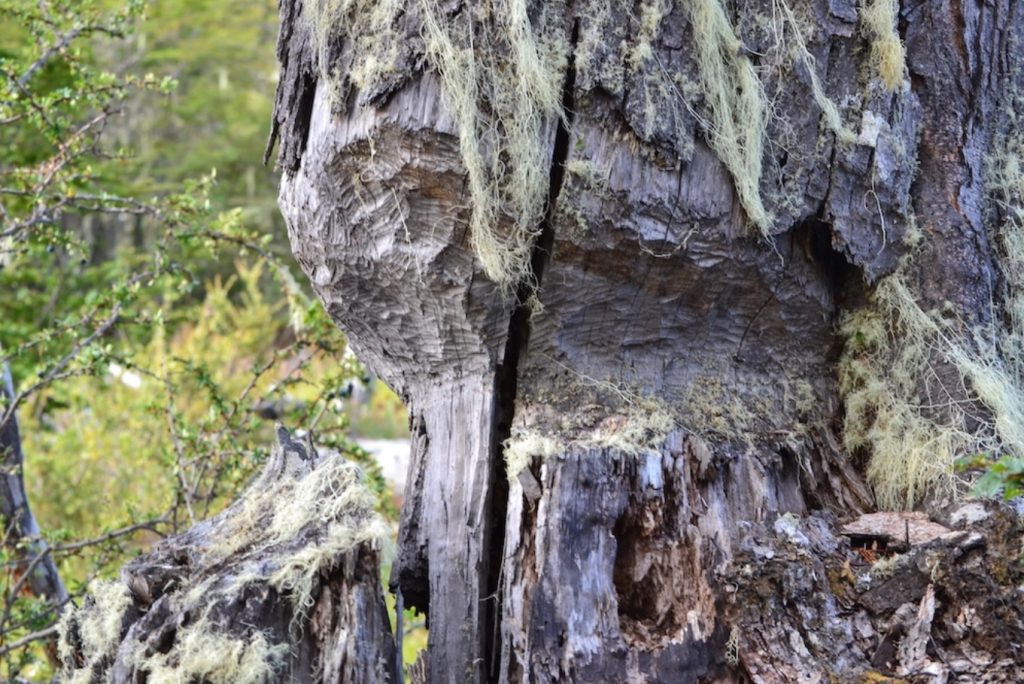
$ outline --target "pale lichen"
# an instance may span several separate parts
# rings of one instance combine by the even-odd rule
[[[427,56],[441,76],[445,100],[455,117],[462,159],[466,169],[471,203],[471,237],[485,273],[509,296],[519,284],[530,281],[530,255],[544,212],[549,182],[550,156],[556,122],[565,117],[560,95],[568,61],[568,42],[560,18],[559,3],[544,4],[535,23],[528,16],[525,0],[480,3],[454,17],[449,17],[436,0],[420,0]],[[489,21],[491,39],[477,42],[477,23]]]
[[[947,302],[929,311],[923,309],[910,284],[908,260],[896,273],[879,281],[869,307],[846,315],[841,328],[847,343],[839,367],[840,388],[846,409],[843,440],[849,449],[865,448],[871,454],[867,472],[883,507],[912,508],[926,493],[951,496],[965,491],[954,467],[958,459],[983,455],[1024,454],[1024,179],[1020,160],[1024,158],[1024,136],[1018,135],[1013,107],[1009,109],[1008,135],[996,140],[987,166],[986,189],[999,220],[991,228],[993,241],[1003,249],[999,261],[1004,277],[1001,311],[990,312],[994,324],[970,327],[961,322],[952,303]]]
[[[503,448],[507,476],[510,480],[514,480],[520,472],[529,467],[534,458],[548,459],[565,452],[566,445],[558,438],[542,434],[534,430],[515,429],[510,438],[505,441]]]
[[[264,634],[257,632],[243,639],[224,632],[204,615],[198,620],[179,629],[172,647],[166,654],[156,651],[146,656],[145,651],[151,650],[140,644],[133,663],[147,675],[147,681],[153,684],[178,684],[200,680],[209,684],[259,684],[279,680],[279,671],[290,650],[288,644],[272,644]]]
[[[94,581],[89,585],[85,608],[79,609],[70,604],[65,610],[58,624],[58,656],[65,667],[63,675],[65,681],[74,684],[92,682],[93,672],[103,661],[113,657],[120,642],[125,613],[131,603],[131,597],[126,587],[118,581]],[[80,645],[81,666],[72,667],[76,661],[72,633],[76,635]]]
[[[206,549],[211,564],[243,550],[247,555],[258,554],[279,547],[282,551],[275,553],[272,567],[260,563],[259,573],[239,572],[234,579],[235,586],[255,582],[266,582],[289,597],[293,606],[293,629],[301,626],[314,602],[317,577],[330,570],[343,555],[360,544],[385,538],[388,534],[387,525],[375,511],[376,497],[362,482],[362,475],[357,466],[339,456],[331,458],[307,472],[276,474],[272,468],[267,468],[236,509],[225,519],[226,532],[218,544]],[[199,584],[193,591],[197,596],[206,589]],[[300,539],[308,542],[296,544]]]
[[[578,41],[570,46],[564,2],[542,3],[529,12],[526,0],[487,0],[453,9],[437,0],[419,0],[414,9],[394,0],[314,0],[310,6],[314,43],[327,91],[341,98],[350,83],[364,90],[395,73],[401,53],[396,27],[400,17],[413,16],[420,21],[425,57],[441,78],[443,94],[452,117],[467,178],[472,244],[484,271],[507,297],[531,282],[530,257],[545,212],[555,127],[567,119],[562,91],[571,54],[583,93],[598,86],[612,93],[633,92],[641,105],[627,114],[631,126],[646,143],[674,147],[678,165],[692,157],[694,120],[733,179],[736,195],[750,222],[766,237],[773,233],[776,212],[792,213],[800,209],[793,190],[803,181],[790,177],[783,188],[768,188],[768,203],[762,193],[763,165],[779,156],[786,114],[777,112],[765,92],[761,77],[775,78],[798,63],[805,67],[811,98],[822,113],[823,126],[846,145],[859,141],[829,93],[808,45],[815,23],[798,15],[785,0],[773,0],[765,18],[755,21],[770,38],[756,62],[744,45],[722,0],[690,0],[679,7],[664,0],[644,0],[635,8],[596,2],[580,20]],[[870,41],[872,60],[887,88],[895,89],[903,74],[903,46],[896,32],[895,0],[865,0],[861,10],[862,30]],[[666,63],[659,42],[671,13],[686,12],[692,29],[692,69]],[[334,52],[348,41],[344,74],[339,73]],[[843,106],[860,101],[849,96]],[[769,129],[779,134],[768,140]]]
[[[769,234],[773,221],[761,198],[760,185],[768,105],[761,82],[754,67],[722,6],[718,0],[692,0],[688,4],[701,89],[708,115],[700,118],[710,144],[732,176],[738,198],[749,218],[765,235]]]
[[[396,72],[400,46],[392,26],[405,7],[397,0],[311,0],[305,8],[311,28],[312,41],[322,82],[328,86],[326,90],[333,110],[343,105],[343,88],[349,81],[364,91],[370,89],[387,76]],[[351,66],[346,73],[341,73],[338,65],[332,61],[334,47],[347,43],[352,56]]]
[[[220,609],[245,596],[279,595],[291,603],[291,636],[297,638],[319,593],[321,582],[360,544],[376,544],[390,532],[375,509],[377,498],[363,483],[360,468],[336,454],[318,454],[310,442],[290,439],[282,430],[281,445],[239,501],[218,516],[187,533],[201,539],[188,541],[192,555],[185,576],[176,579],[169,592],[160,597],[166,610],[180,611],[173,641],[167,649],[155,652],[143,642],[121,643],[124,615],[132,601],[126,581],[98,583],[91,588],[92,596],[82,610],[69,609],[61,623],[59,651],[66,681],[85,682],[112,665],[115,654],[155,683],[195,681],[250,684],[280,680],[278,671],[291,652],[289,643],[274,643],[271,635],[248,625],[224,624]]]
[[[544,460],[572,451],[595,449],[608,449],[631,455],[637,455],[659,449],[671,432],[679,427],[677,416],[670,406],[656,398],[640,396],[617,387],[606,385],[618,398],[618,407],[602,411],[603,415],[592,424],[586,420],[571,424],[563,424],[555,428],[550,426],[543,432],[534,427],[515,426],[503,446],[507,477],[512,481],[537,458]]]
[[[959,329],[938,311],[924,312],[900,271],[878,283],[871,307],[847,316],[841,330],[848,340],[840,366],[840,390],[845,403],[844,442],[849,449],[867,448],[871,454],[867,472],[881,506],[888,508],[911,508],[927,494],[953,497],[964,490],[954,468],[958,459],[983,454],[1024,453],[1024,388],[1014,360],[1005,356],[1010,347],[989,336]],[[1011,330],[1008,341],[1020,334]]]
[[[860,15],[862,29],[871,46],[871,62],[885,88],[890,91],[896,91],[902,84],[905,70],[905,48],[897,32],[897,18],[899,6],[897,0],[865,0],[861,6]]]
[[[834,133],[840,142],[851,144],[857,141],[858,137],[843,121],[836,103],[826,94],[818,75],[816,61],[808,49],[802,24],[785,0],[773,0],[773,9],[777,16],[773,23],[777,30],[776,45],[790,45],[791,58],[804,64],[810,81],[813,98],[822,113],[823,120],[827,128]]]

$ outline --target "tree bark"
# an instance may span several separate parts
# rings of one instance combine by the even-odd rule
[[[546,209],[535,231],[530,273],[511,298],[491,279],[474,251],[471,190],[460,144],[460,119],[424,47],[423,13],[433,7],[447,20],[470,17],[475,47],[505,44],[493,24],[516,3],[405,3],[383,26],[356,6],[326,25],[317,3],[282,0],[281,74],[274,122],[284,172],[280,201],[296,258],[360,357],[408,401],[415,442],[391,586],[429,617],[428,681],[576,682],[883,681],[881,673],[924,681],[1010,681],[1019,675],[1021,610],[1006,607],[1004,637],[966,626],[956,611],[982,614],[990,597],[1012,597],[1020,566],[981,582],[979,566],[1003,547],[1000,534],[1021,535],[1018,523],[991,513],[988,530],[902,548],[893,576],[907,591],[876,602],[866,556],[835,530],[836,520],[874,509],[860,456],[844,449],[836,360],[844,350],[839,319],[869,302],[874,284],[898,268],[915,231],[925,236],[905,277],[924,309],[948,305],[965,324],[990,324],[1000,274],[986,214],[985,159],[1011,119],[1001,110],[1020,77],[1019,37],[1024,22],[1015,3],[905,2],[898,17],[908,70],[894,91],[878,82],[859,6],[851,0],[796,1],[805,55],[781,0],[741,3],[726,16],[772,103],[758,188],[772,221],[761,236],[749,228],[747,205],[716,143],[694,11],[722,6],[710,0],[624,5],[597,0],[526,4],[535,27],[543,10],[560,18],[547,38],[564,53],[561,111],[538,125],[549,168]],[[357,83],[354,73],[369,53],[391,65],[376,81]],[[838,108],[843,131],[828,123],[816,87]],[[902,637],[907,646],[894,655],[881,650]],[[939,557],[946,574],[923,570]]]
[[[333,453],[318,453],[309,442],[296,440],[279,427],[279,442],[263,471],[236,504],[176,537],[163,540],[150,552],[124,566],[119,580],[93,586],[84,607],[67,612],[59,629],[64,681],[121,683],[159,681],[259,684],[263,682],[372,682],[397,681],[394,641],[380,586],[379,538],[385,530],[373,510],[374,498],[360,483],[357,469]]]
[[[0,483],[0,510],[4,523],[4,542],[13,552],[13,556],[19,559],[13,584],[7,597],[2,624],[7,625],[10,610],[19,592],[25,589],[59,609],[68,601],[68,594],[29,504],[24,481],[24,457],[16,414],[12,413],[4,420],[0,421],[0,455],[3,465],[3,477]],[[4,363],[0,369],[0,419],[15,400],[14,386],[8,364]]]

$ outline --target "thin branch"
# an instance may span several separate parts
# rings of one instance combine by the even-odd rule
[[[78,25],[73,27],[62,36],[33,63],[26,70],[17,81],[18,85],[24,87],[31,78],[34,73],[41,68],[55,55],[66,47],[87,28],[83,26]]]
[[[94,330],[87,336],[76,343],[74,347],[37,382],[26,389],[19,392],[9,401],[6,409],[0,419],[0,428],[13,418],[17,409],[26,397],[47,386],[56,380],[70,363],[92,342],[108,333],[117,322],[123,307],[122,303],[118,301],[113,308],[110,315]]]
[[[46,628],[30,634],[0,648],[0,657],[22,648],[34,642],[52,638],[57,635],[57,625],[52,625]]]
[[[168,523],[169,519],[166,514],[159,517],[146,521],[129,525],[107,533],[92,539],[56,545],[51,548],[52,553],[67,553],[77,551],[90,546],[94,546],[126,536],[141,530],[147,530],[156,532],[156,527]]]
[[[41,533],[30,507],[23,477],[24,457],[18,425],[12,414],[10,421],[0,424],[0,453],[3,457],[4,471],[0,477],[2,496],[0,507],[7,521],[6,540],[9,545],[14,545],[19,556],[35,553],[11,591],[7,594],[0,624],[6,626],[19,593],[26,584],[38,598],[64,600],[69,595],[49,554],[50,550]],[[12,401],[15,395],[9,367],[5,362],[2,367],[2,385],[0,393],[6,401]],[[27,543],[27,548],[18,548],[23,541]],[[19,564],[23,564],[27,561],[23,556]]]

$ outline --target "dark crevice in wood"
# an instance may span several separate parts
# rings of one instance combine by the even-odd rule
[[[273,152],[274,147],[278,138],[279,130],[279,123],[275,115],[271,120],[271,125],[267,140],[262,157],[262,163],[264,166],[268,164]]]
[[[783,446],[778,449],[779,459],[778,476],[779,484],[778,489],[780,493],[778,505],[780,513],[792,513],[798,515],[805,514],[807,508],[814,509],[823,507],[815,492],[808,493],[801,490],[801,480],[800,455],[787,446]],[[796,492],[800,493],[800,498],[785,496],[790,492]]]
[[[280,75],[276,90],[270,130],[263,157],[264,165],[269,162],[275,143],[279,142],[278,167],[288,172],[295,172],[298,168],[307,143],[317,82],[314,51],[310,34],[303,15],[303,4],[297,0],[282,0],[279,6],[280,21],[277,54],[280,65]]]
[[[896,22],[896,29],[901,43],[905,45],[907,38],[907,31],[910,20],[907,16],[914,10],[902,6],[906,3],[900,3],[897,9]]]
[[[663,497],[631,496],[615,520],[611,530],[615,546],[612,578],[616,607],[622,639],[631,648],[650,653],[659,653],[659,667],[665,668],[666,675],[657,681],[688,683],[725,680],[721,677],[725,669],[724,648],[728,635],[724,621],[716,620],[713,629],[702,637],[688,623],[691,617],[713,605],[716,613],[721,614],[724,608],[721,602],[712,596],[715,580],[698,559],[710,559],[717,555],[708,542],[692,532],[697,525],[687,526],[687,494],[672,487],[667,479]],[[633,471],[621,477],[637,478],[638,471],[627,465]],[[680,647],[679,635],[685,635],[686,647]]]
[[[525,357],[530,337],[530,307],[527,300],[540,290],[545,269],[550,259],[554,241],[554,212],[565,178],[564,166],[568,158],[571,126],[574,107],[575,69],[574,59],[579,30],[578,22],[574,22],[570,42],[570,59],[562,89],[562,106],[565,116],[557,124],[549,174],[549,187],[545,210],[532,251],[529,276],[520,283],[516,293],[517,303],[511,316],[503,360],[497,370],[495,380],[495,411],[491,442],[490,523],[484,547],[489,550],[489,566],[483,574],[486,582],[481,595],[486,602],[481,621],[481,633],[488,635],[483,651],[487,681],[499,682],[501,645],[500,640],[501,599],[500,592],[501,568],[509,490],[504,457],[504,445],[510,436],[515,410],[520,362]]]
[[[302,152],[306,149],[316,91],[316,80],[311,74],[305,74],[302,78],[302,83],[299,89],[301,94],[298,102],[295,123],[295,134],[299,139],[297,143],[295,166],[292,170],[297,169],[300,161]]]
[[[406,607],[415,609],[424,616],[429,628],[429,558],[426,549],[411,542],[403,543],[405,539],[414,540],[420,537],[420,515],[412,515],[402,520],[405,525],[399,536],[399,546],[405,548],[416,548],[415,561],[396,563],[392,566],[392,574],[388,585],[393,594],[401,594]],[[429,438],[422,414],[413,413],[410,418],[410,436],[414,453],[426,453],[429,448]],[[409,492],[423,487],[423,470],[417,467],[414,477],[408,481]],[[408,406],[408,398],[403,399]]]
[[[862,267],[854,263],[843,248],[837,248],[834,225],[827,220],[824,203],[816,214],[796,224],[789,232],[789,260],[803,259],[813,267],[816,279],[824,286],[829,294],[831,319],[833,327],[824,360],[832,366],[834,372],[842,353],[845,341],[838,331],[843,314],[867,306],[871,290]],[[779,450],[781,470],[779,474],[780,481],[793,481],[794,474],[788,470],[796,466],[795,481],[804,506],[810,510],[834,508],[835,504],[821,488],[820,483],[825,472],[814,473],[801,464],[801,454],[785,446]],[[836,435],[841,435],[844,410],[841,406],[829,416],[822,428],[825,433],[811,440],[812,448],[811,462],[828,464],[835,458],[846,460],[853,473],[863,473],[866,466],[863,453],[850,454],[840,451]]]
[[[624,636],[629,641],[643,641],[643,636],[657,633],[676,634],[685,625],[685,612],[678,610],[677,601],[658,599],[675,597],[671,585],[672,575],[681,569],[671,565],[681,555],[673,543],[679,530],[671,529],[671,519],[666,521],[658,499],[652,503],[630,502],[616,522],[612,530],[616,545],[613,581],[618,601],[618,612]],[[634,576],[638,567],[650,563],[640,582]]]
[[[852,263],[844,252],[835,248],[833,241],[833,225],[820,215],[799,222],[790,232],[790,258],[796,257],[801,250],[805,259],[813,265],[832,296],[832,310],[837,321],[842,312],[864,304],[867,292],[863,269]]]

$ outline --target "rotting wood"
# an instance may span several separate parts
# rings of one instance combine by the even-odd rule
[[[332,108],[325,83],[317,82],[306,140],[285,140],[303,150],[297,168],[285,152],[281,201],[297,258],[354,349],[409,401],[417,436],[393,582],[430,618],[429,681],[764,681],[809,681],[870,674],[876,647],[868,637],[843,653],[814,646],[837,635],[883,633],[863,620],[887,619],[900,611],[878,587],[863,592],[870,619],[835,613],[847,590],[821,584],[826,560],[842,543],[806,547],[779,572],[778,550],[750,551],[750,539],[808,536],[804,527],[835,524],[823,511],[857,515],[875,506],[858,461],[842,447],[835,361],[843,343],[835,325],[843,314],[866,304],[873,283],[896,270],[918,229],[926,238],[906,276],[926,307],[947,303],[967,320],[985,322],[998,268],[983,222],[983,160],[994,131],[1008,123],[994,114],[1016,75],[1014,53],[1024,19],[1005,1],[971,9],[940,3],[906,7],[900,21],[909,69],[900,88],[864,76],[871,55],[854,0],[791,3],[807,27],[802,44],[812,59],[779,48],[779,0],[748,2],[729,15],[745,58],[754,58],[773,104],[760,191],[773,220],[767,241],[749,229],[730,174],[709,141],[687,3],[645,2],[636,7],[596,0],[545,4],[566,11],[565,35],[578,26],[564,182],[549,208],[553,226],[542,287],[530,303],[528,349],[509,337],[509,320],[517,309],[486,276],[474,254],[458,125],[426,60],[402,59],[383,97],[364,97],[346,80],[344,109]],[[505,507],[492,441],[511,411],[495,378],[512,347],[517,357],[511,437],[542,445],[511,478]],[[490,646],[492,620],[477,602],[492,599],[494,561],[487,541],[503,537],[500,640]],[[806,69],[815,69],[817,82],[857,140],[841,142],[823,120]],[[407,3],[394,34],[415,52],[419,3]],[[737,615],[730,605],[738,584],[727,577],[744,579],[759,590],[746,604],[761,617]],[[339,65],[357,60],[345,29],[332,47]],[[891,584],[912,595],[927,587],[911,572]],[[808,611],[796,610],[786,582],[806,588]],[[1000,643],[980,671],[989,676],[1011,647]],[[556,161],[554,121],[542,143]],[[448,17],[471,11],[466,3],[441,6]],[[294,79],[280,84],[284,92],[307,85]],[[963,44],[968,60],[948,49]]]
[[[361,482],[357,467],[333,452],[318,452],[308,441],[296,440],[279,427],[279,440],[262,472],[238,501],[220,514],[160,543],[122,569],[120,579],[93,586],[83,608],[71,610],[62,620],[60,651],[66,681],[85,682],[189,681],[252,684],[275,681],[321,683],[397,681],[394,642],[379,580],[380,537],[387,532],[373,508],[375,499]]]

